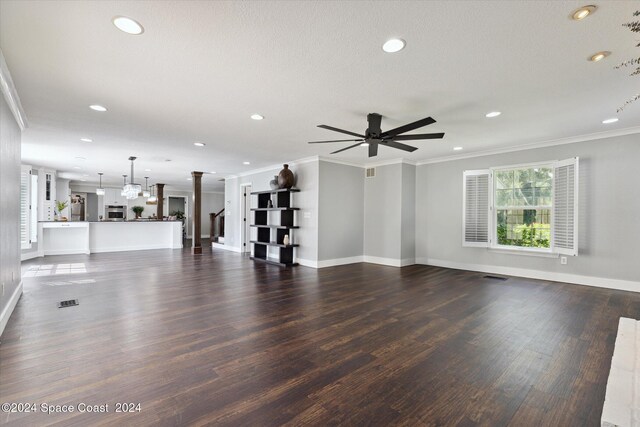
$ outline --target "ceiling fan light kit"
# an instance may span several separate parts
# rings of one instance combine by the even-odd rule
[[[415,134],[407,135],[401,135],[407,132],[432,124],[436,122],[433,118],[429,117],[383,132],[381,129],[381,124],[382,116],[377,113],[371,113],[367,115],[368,125],[364,135],[326,125],[318,125],[318,127],[356,137],[359,139],[347,139],[335,140],[315,141],[309,142],[310,144],[321,143],[346,142],[355,142],[355,144],[346,147],[332,152],[331,154],[335,154],[360,146],[368,147],[368,157],[377,157],[378,149],[380,145],[405,151],[412,152],[419,148],[398,142],[403,141],[435,139],[443,139],[444,133]]]

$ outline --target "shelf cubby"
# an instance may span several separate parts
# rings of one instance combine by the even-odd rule
[[[300,228],[295,223],[295,212],[300,209],[292,206],[292,193],[299,192],[299,189],[280,189],[274,190],[252,192],[251,194],[257,196],[257,206],[251,209],[254,215],[254,221],[250,226],[257,229],[256,240],[249,241],[253,246],[252,260],[285,267],[296,266],[294,249],[300,246],[294,243],[284,245],[284,236],[289,235],[290,242],[294,241],[291,230]],[[275,247],[278,251],[278,257],[270,256],[269,247]],[[273,221],[274,217],[279,221]]]

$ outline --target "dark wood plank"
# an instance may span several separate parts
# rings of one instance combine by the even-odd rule
[[[399,268],[362,264],[319,269],[284,269],[250,262],[248,257],[204,246],[202,256],[192,258],[188,245],[183,249],[50,257],[25,262],[24,293],[0,342],[0,401],[60,404],[114,404],[118,402],[141,402],[141,413],[0,414],[0,423],[11,425],[457,425],[598,425],[619,316],[640,317],[640,294],[516,278],[501,282],[484,279],[483,274],[425,266]],[[57,309],[57,301],[78,298],[78,307]]]

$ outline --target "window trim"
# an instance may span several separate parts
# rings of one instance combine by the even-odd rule
[[[489,245],[489,249],[507,252],[511,252],[549,255],[554,253],[553,249],[554,245],[553,209],[554,191],[555,187],[553,184],[551,195],[552,205],[543,209],[550,209],[550,221],[551,235],[549,248],[538,248],[518,246],[499,245],[497,235],[497,214],[498,210],[495,204],[496,197],[496,180],[494,180],[494,173],[500,171],[507,171],[520,169],[549,168],[553,173],[557,160],[550,160],[550,161],[501,166],[489,168],[490,172],[491,200],[492,203],[490,207],[491,212],[489,225],[491,230],[491,235]],[[517,207],[519,210],[523,207]]]
[[[462,224],[462,247],[484,247],[491,251],[507,254],[525,255],[543,257],[556,258],[562,255],[577,256],[579,252],[579,203],[580,181],[579,156],[559,160],[553,160],[498,166],[483,169],[463,171]],[[539,248],[501,245],[497,244],[497,211],[495,207],[495,190],[494,171],[532,168],[536,167],[552,168],[553,172],[553,181],[551,194],[552,202],[549,217],[551,224],[550,248]],[[467,215],[473,216],[474,204],[467,206],[467,176],[482,175],[486,176],[488,181],[486,191],[488,200],[486,226],[490,228],[486,236],[486,240],[479,243],[473,240],[467,241]],[[567,201],[557,206],[558,189],[562,190],[561,196],[566,193]],[[567,170],[564,175],[557,177],[558,170]],[[562,236],[562,247],[558,247],[558,235]],[[565,224],[573,224],[573,230],[568,230]],[[558,233],[557,224],[561,220],[561,228]],[[573,204],[572,208],[567,207],[569,199]],[[470,189],[478,194],[479,188]]]

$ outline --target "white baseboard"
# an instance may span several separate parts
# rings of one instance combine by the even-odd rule
[[[364,262],[371,263],[388,266],[401,267],[415,264],[415,258],[400,259],[388,258],[370,256],[364,255]]]
[[[316,268],[322,268],[334,266],[344,265],[356,263],[361,263],[365,260],[363,256],[356,256],[352,257],[348,257],[328,260],[316,261]]]
[[[21,261],[24,261],[39,257],[40,256],[38,251],[34,251],[36,252],[22,253],[21,256]]]
[[[23,284],[22,279],[14,291],[6,306],[2,311],[0,315],[0,336],[1,336],[7,324],[10,317],[22,294],[23,290]]]
[[[221,244],[216,242],[211,242],[212,248],[213,248],[226,250],[239,253],[242,253],[241,248],[237,247],[233,247],[228,245]]]
[[[357,256],[326,260],[315,261],[297,258],[297,262],[301,265],[316,268],[323,268],[364,262],[388,266],[401,267],[415,264],[415,258],[402,259],[404,260],[398,259],[385,258],[368,256]]]
[[[640,292],[640,282],[606,278],[536,270],[491,265],[469,264],[452,261],[442,260],[427,258],[416,258],[417,264],[421,264],[449,268],[513,276],[536,279],[548,281],[562,282],[581,285],[636,292]]]
[[[143,250],[166,249],[180,249],[183,247],[181,242],[178,246],[170,247],[165,246],[167,245],[149,245],[135,246],[113,247],[109,247],[91,250],[91,253],[98,253],[117,252],[136,251]]]
[[[316,261],[309,260],[298,258],[297,257],[296,261],[297,263],[303,266],[314,268],[318,268],[318,262]]]
[[[76,250],[47,250],[44,252],[44,256],[59,255],[66,255],[85,254],[89,254],[88,250],[83,249],[80,249]]]

